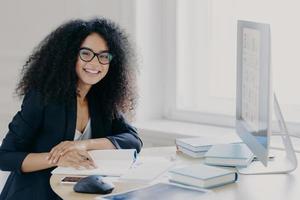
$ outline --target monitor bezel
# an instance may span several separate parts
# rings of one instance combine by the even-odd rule
[[[271,55],[270,30],[270,26],[271,25],[267,24],[238,20],[237,41],[237,80],[236,103],[236,131],[239,136],[243,141],[264,165],[267,167],[270,142],[271,132],[271,122],[272,116],[271,111],[273,100],[273,93],[271,79]],[[260,41],[259,64],[260,68],[259,75],[259,114],[260,118],[259,121],[263,121],[265,127],[264,131],[266,136],[266,145],[262,145],[253,135],[249,130],[245,122],[241,117],[242,113],[242,69],[243,71],[242,59],[243,51],[242,53],[243,41],[243,31],[245,28],[257,30],[260,35]]]

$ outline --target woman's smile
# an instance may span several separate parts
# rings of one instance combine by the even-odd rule
[[[96,75],[101,73],[101,71],[96,69],[87,68],[83,68],[84,71],[88,74]]]

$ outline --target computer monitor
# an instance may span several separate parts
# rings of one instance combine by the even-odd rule
[[[272,89],[271,62],[271,41],[270,24],[257,23],[248,21],[238,21],[237,32],[237,80],[236,103],[236,130],[238,134],[243,141],[250,149],[264,166],[268,165],[270,142],[272,131],[272,117],[273,103],[274,105],[275,113],[282,131],[282,135],[287,153],[287,156],[285,160],[279,162],[287,162],[291,165],[288,167],[276,164],[277,169],[273,168],[265,169],[262,171],[274,173],[288,172],[296,168],[297,164],[296,156],[291,143],[286,126],[277,101]]]

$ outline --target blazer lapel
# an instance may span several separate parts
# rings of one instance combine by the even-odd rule
[[[65,136],[65,140],[74,140],[75,131],[76,127],[76,117],[77,111],[76,98],[74,98],[74,100],[65,107],[67,107],[67,111],[66,115],[67,118],[66,123],[67,121]]]
[[[88,97],[89,103],[89,111],[91,119],[92,137],[93,138],[99,138],[107,136],[105,135],[107,127],[105,126],[103,118],[101,114],[101,108],[98,101],[97,103],[96,100],[93,95],[89,95]]]

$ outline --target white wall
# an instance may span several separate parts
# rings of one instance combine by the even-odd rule
[[[124,1],[120,0],[53,0],[49,1],[43,0],[28,0],[24,1],[14,0],[0,2],[0,22],[1,26],[0,31],[0,65],[1,69],[0,78],[0,91],[1,95],[0,102],[0,141],[7,132],[7,126],[13,116],[19,108],[20,100],[14,96],[14,92],[22,66],[32,50],[43,38],[59,25],[65,21],[72,18],[89,18],[96,15],[107,17],[115,21],[125,28],[131,38],[135,41],[135,0],[128,0]]]

